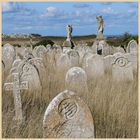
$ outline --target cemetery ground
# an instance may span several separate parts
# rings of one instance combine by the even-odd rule
[[[106,39],[112,43],[117,42],[114,40],[120,40],[113,46],[120,46],[122,41],[126,43],[128,53],[118,47],[119,48],[108,46],[108,44],[102,44],[102,40],[98,45],[104,45],[102,49],[111,48],[107,51],[103,51],[107,57],[107,58],[100,55],[94,54],[94,49],[96,45],[92,42],[97,39],[88,35],[87,37],[72,38],[77,46],[72,50],[68,50],[68,47],[64,48],[62,53],[61,46],[65,38],[50,38],[55,44],[48,48],[39,45],[30,52],[29,47],[15,47],[16,49],[12,46],[18,46],[16,44],[23,46],[31,45],[29,39],[19,39],[7,38],[3,39],[3,49],[3,59],[2,63],[3,68],[3,82],[2,80],[3,88],[5,83],[14,82],[12,86],[13,90],[9,91],[2,89],[2,138],[40,138],[44,137],[43,130],[44,113],[51,102],[58,94],[66,90],[75,90],[67,87],[73,85],[80,86],[76,89],[80,90],[76,94],[86,103],[90,110],[93,118],[95,130],[94,129],[95,138],[138,138],[138,83],[137,60],[137,42],[130,37],[132,36],[125,36],[121,39],[113,37],[112,40]],[[75,73],[70,73],[71,78],[70,79],[71,84],[66,84],[66,72],[73,67],[80,67],[84,69],[88,79],[84,78],[82,79],[77,78],[79,71],[75,71]],[[20,91],[23,117],[23,123],[17,125],[14,119],[17,110],[15,108],[14,102],[20,105],[20,99],[15,98],[18,93]],[[23,82],[27,82],[28,88],[26,91],[21,89],[26,89],[26,85],[18,85]],[[16,78],[13,79],[13,73],[19,73],[20,77]],[[40,40],[31,39],[33,44]],[[85,90],[83,87],[82,82],[87,84]],[[60,134],[67,136],[67,134],[56,131]],[[115,61],[115,63],[111,61],[110,55]],[[107,63],[103,64],[103,61],[108,62],[109,57],[109,66]],[[61,124],[57,124],[59,129],[61,129]],[[54,114],[52,121],[56,119]],[[113,52],[109,50],[113,48]],[[23,55],[21,59],[19,55]],[[56,137],[52,133],[52,137]],[[75,128],[74,131],[78,132]],[[78,124],[75,122],[75,126]],[[69,122],[67,125],[69,128]],[[107,54],[112,53],[112,55]],[[78,84],[76,79],[78,79]],[[83,82],[84,80],[88,82]],[[53,128],[57,130],[56,127]]]
[[[84,93],[83,99],[88,105],[92,113],[94,122],[95,130],[95,134],[96,138],[137,138],[138,136],[138,84],[138,80],[137,75],[134,76],[134,80],[131,82],[119,82],[119,83],[112,81],[111,76],[110,78],[110,73],[106,73],[104,76],[97,79],[92,79],[88,80],[89,93]],[[14,101],[12,91],[8,92],[7,93],[3,91],[2,98],[2,138],[43,138],[43,129],[42,124],[44,113],[51,100],[59,93],[65,90],[65,76],[61,73],[56,73],[53,69],[47,73],[46,78],[46,87],[41,94],[34,93],[32,94],[27,94],[23,91],[21,94],[22,104],[23,110],[23,114],[25,121],[22,125],[16,126],[13,120],[14,114]]]

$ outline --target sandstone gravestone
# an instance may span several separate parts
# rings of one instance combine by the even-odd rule
[[[100,55],[95,54],[93,55],[92,56],[87,58],[85,67],[84,68],[87,74],[88,78],[94,78],[99,77],[104,75],[104,61],[102,56]]]
[[[68,52],[67,53],[70,60],[71,65],[70,63],[71,67],[78,66],[79,66],[79,59],[80,57],[78,52],[74,50],[72,50]]]
[[[28,81],[29,85],[29,88],[27,92],[28,94],[32,94],[37,95],[41,94],[42,90],[42,88],[40,80],[39,73],[36,67],[28,62],[23,62],[23,63],[19,65],[19,72],[20,80],[23,81]]]
[[[78,93],[79,96],[84,96],[84,94],[88,93],[87,78],[87,76],[85,72],[82,68],[78,67],[72,67],[71,70],[70,68],[66,74],[65,83],[66,81],[66,87],[67,89],[75,92]]]
[[[33,51],[33,55],[36,57],[42,58],[45,52],[47,52],[46,46],[45,48],[43,45],[39,45],[41,46],[36,46]]]
[[[71,64],[70,60],[68,56],[68,54],[64,54],[64,52],[57,61],[57,71],[60,72],[65,72],[70,68]]]
[[[46,138],[94,138],[94,128],[93,119],[90,111],[88,107],[80,98],[81,97],[76,96],[73,92],[66,90],[58,95],[54,98],[46,109],[43,121],[43,137]]]
[[[13,46],[9,44],[5,44],[2,49],[2,60],[4,61],[5,65],[5,71],[6,75],[7,75],[12,66],[14,59],[15,61],[16,56],[16,52],[14,47]]]
[[[104,67],[106,72],[111,72],[112,70],[112,64],[114,60],[114,56],[112,55],[107,55],[109,56],[105,56],[104,59]]]
[[[129,61],[132,63],[133,72],[136,73],[138,72],[138,55],[135,53],[127,53],[124,55],[128,60]]]
[[[35,67],[37,69],[41,84],[44,89],[46,86],[46,79],[48,78],[47,75],[47,71],[45,67],[41,58],[33,58],[29,60],[29,63]]]
[[[83,57],[82,60],[82,68],[85,68],[86,67],[86,63],[87,59],[93,55],[94,54],[90,52],[86,52]]]
[[[130,61],[128,61],[128,59],[122,55],[116,55],[113,63],[112,73],[113,75],[113,79],[116,81],[132,81],[133,79],[133,71],[132,66]]]
[[[138,53],[138,45],[136,41],[134,40],[132,40],[128,43],[127,48],[127,53]]]
[[[113,47],[113,52],[114,54],[118,52],[123,53],[125,53],[125,50],[123,48],[119,46],[120,47]]]

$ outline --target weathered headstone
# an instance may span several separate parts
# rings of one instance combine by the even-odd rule
[[[4,61],[5,65],[5,70],[6,76],[8,74],[12,66],[13,62],[14,61],[16,57],[16,53],[15,49],[12,45],[8,44],[5,44],[2,49],[2,60]]]
[[[127,48],[127,53],[138,53],[138,45],[136,41],[134,40],[132,40],[128,43]]]
[[[43,121],[43,137],[46,138],[94,138],[94,128],[93,119],[90,111],[88,107],[80,97],[76,96],[73,92],[66,90],[58,95],[54,98],[46,109]]]
[[[13,90],[14,101],[15,109],[15,117],[14,119],[20,123],[23,121],[22,108],[21,98],[20,94],[20,90],[26,89],[27,91],[28,87],[28,81],[24,81],[20,82],[19,78],[19,74],[17,73],[13,73],[13,83],[5,83],[4,85],[4,89],[7,91]]]
[[[99,77],[104,75],[104,64],[103,57],[100,55],[95,54],[93,55],[92,56],[87,58],[85,67],[84,68],[87,74],[88,78],[94,78]]]
[[[44,89],[46,86],[47,72],[46,68],[45,67],[41,58],[33,58],[29,60],[29,63],[32,65],[37,69],[41,84]]]
[[[65,72],[71,67],[71,63],[69,58],[68,55],[69,54],[63,54],[59,57],[61,58],[58,58],[57,63],[57,68],[58,72]]]
[[[67,52],[69,59],[70,59],[71,67],[78,66],[79,66],[79,61],[80,57],[78,52],[74,50],[70,50],[72,51]]]
[[[36,57],[42,58],[45,52],[47,52],[46,46],[45,48],[43,45],[39,45],[41,46],[36,46],[33,51],[33,55]]]
[[[138,72],[138,55],[135,53],[127,53],[124,55],[128,60],[129,61],[132,63],[133,72],[136,73]]]
[[[119,54],[121,55],[117,54],[114,59],[112,70],[113,78],[115,81],[132,81],[133,79],[133,72],[132,65],[130,61],[128,61],[128,59],[121,54]]]
[[[79,96],[85,96],[82,94],[84,94],[88,93],[87,78],[87,76],[85,72],[82,68],[78,67],[72,67],[71,70],[70,68],[66,74],[65,83],[66,81],[66,87],[67,89],[75,92],[78,93]]]
[[[105,56],[104,59],[104,67],[106,72],[111,72],[112,70],[112,64],[114,60],[114,56],[112,55],[107,55],[109,56]]]
[[[23,62],[23,63],[19,65],[19,73],[21,81],[28,81],[29,85],[29,88],[27,92],[29,94],[39,95],[42,91],[42,88],[40,80],[39,73],[36,67],[28,62]]]

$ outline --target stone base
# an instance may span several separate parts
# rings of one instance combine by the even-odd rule
[[[74,41],[66,41],[68,40],[64,41],[63,45],[61,46],[66,47],[70,47],[72,50],[75,46],[73,42]]]

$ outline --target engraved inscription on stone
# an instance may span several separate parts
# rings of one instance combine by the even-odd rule
[[[65,119],[70,119],[76,114],[77,110],[77,106],[74,100],[69,99],[65,99],[62,101],[61,102],[58,107],[58,111],[60,114],[61,115],[65,117]]]
[[[128,64],[128,60],[124,57],[120,57],[116,59],[114,63],[119,66],[122,67],[126,66]]]

